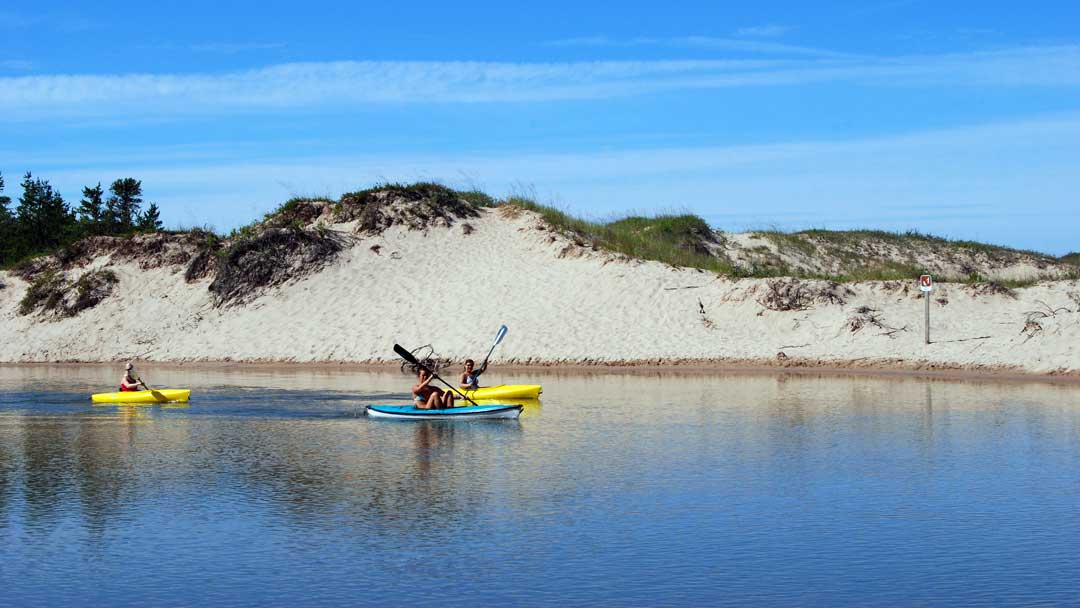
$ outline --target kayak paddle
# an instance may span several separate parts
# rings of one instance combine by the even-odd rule
[[[410,363],[428,371],[432,376],[445,384],[458,395],[475,406],[477,403],[462,393],[443,379],[431,369],[422,363],[410,352],[399,345],[395,343],[394,350],[397,354]]]
[[[149,386],[141,377],[142,376],[135,376],[135,377],[138,382],[138,383],[142,384],[145,390],[151,391],[155,391],[156,389],[152,387]]]
[[[480,367],[481,370],[485,370],[488,360],[496,347],[504,338],[508,330],[506,325],[501,325],[497,333],[492,346]]]

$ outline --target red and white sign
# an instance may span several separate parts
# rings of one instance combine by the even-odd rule
[[[928,292],[932,291],[933,287],[933,283],[931,275],[921,275],[919,280],[919,284],[920,290],[924,292]]]

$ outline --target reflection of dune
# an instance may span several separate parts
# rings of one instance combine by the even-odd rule
[[[190,403],[183,402],[179,403],[168,403],[160,404],[160,409],[165,410],[184,410],[189,409],[190,405],[188,404]]]
[[[926,455],[958,449],[965,436],[949,430],[962,424],[981,425],[986,411],[998,415],[1012,407],[1029,407],[1032,432],[1065,427],[1073,418],[1075,386],[798,374],[637,373],[631,374],[531,373],[529,380],[545,379],[545,400],[512,401],[525,405],[522,420],[383,423],[340,416],[367,398],[343,399],[345,386],[364,396],[378,390],[405,398],[401,375],[353,371],[325,374],[302,368],[267,373],[257,369],[253,374],[203,374],[208,383],[236,382],[244,389],[219,389],[191,412],[187,404],[85,406],[82,401],[71,401],[77,414],[0,424],[0,515],[22,494],[38,515],[46,515],[76,490],[82,505],[82,525],[104,530],[153,501],[166,490],[185,496],[222,496],[282,515],[299,525],[331,525],[348,533],[405,542],[420,530],[443,530],[494,510],[530,513],[547,496],[586,497],[706,463],[711,466],[730,461],[746,467],[783,466],[814,475],[813,457],[846,446],[874,447],[897,441]],[[73,367],[61,382],[96,383],[102,368]],[[267,401],[262,383],[307,394]],[[56,380],[40,368],[26,385],[49,387]],[[296,410],[285,399],[301,402]]]
[[[133,422],[149,422],[149,413],[153,404],[105,404],[93,403],[94,411],[100,415],[118,418]]]

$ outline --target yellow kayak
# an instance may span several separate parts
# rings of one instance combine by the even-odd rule
[[[187,389],[154,389],[156,390],[102,393],[90,395],[94,403],[155,403],[178,402],[187,402],[191,391]]]
[[[541,385],[495,385],[497,386],[483,387],[468,390],[459,388],[457,389],[471,399],[537,399],[542,391]]]

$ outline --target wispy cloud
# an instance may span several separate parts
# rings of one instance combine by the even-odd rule
[[[0,77],[0,108],[8,118],[25,120],[46,116],[77,115],[179,115],[196,112],[276,110],[356,104],[384,104],[500,102],[509,103],[625,97],[659,91],[795,85],[828,82],[852,82],[881,86],[1080,87],[1080,45],[1023,48],[989,52],[885,58],[842,58],[575,62],[571,63],[407,62],[362,61],[281,64],[260,69],[216,74],[41,75]]]
[[[283,43],[258,43],[254,42],[240,43],[228,43],[219,42],[215,43],[204,43],[191,45],[190,49],[194,51],[201,52],[227,54],[232,54],[257,51],[283,49],[286,45]]]
[[[645,39],[636,39],[629,41],[619,42],[608,37],[604,36],[583,36],[547,41],[543,45],[551,47],[580,47],[621,46],[632,46],[639,40]]]
[[[32,62],[25,60],[16,60],[10,59],[8,60],[0,60],[0,69],[24,71],[32,69],[33,65]]]
[[[705,36],[687,36],[660,38],[650,37],[638,37],[623,39],[617,39],[604,36],[587,36],[547,41],[544,46],[568,48],[573,47],[610,47],[615,48],[654,47],[703,49],[718,50],[752,54],[828,57],[841,57],[850,55],[835,51],[780,43],[755,40],[748,40],[738,37],[732,38]],[[755,37],[776,36],[787,30],[781,26],[764,26],[757,28],[743,28],[735,36]]]
[[[770,24],[768,25],[763,25],[739,28],[735,33],[736,36],[747,37],[779,37],[796,28],[792,26]]]
[[[167,221],[199,225],[209,222],[223,229],[242,224],[294,194],[334,195],[383,180],[400,181],[450,179],[449,185],[470,187],[478,183],[495,195],[520,189],[521,180],[535,185],[538,197],[566,201],[571,211],[606,216],[625,210],[689,209],[730,230],[776,226],[787,228],[828,227],[916,228],[952,236],[983,239],[1042,250],[1063,251],[1075,248],[1075,235],[1080,228],[1074,208],[1080,177],[1073,169],[1080,154],[1080,115],[1063,115],[1034,120],[909,133],[905,135],[837,141],[805,140],[777,144],[552,152],[381,155],[334,153],[299,156],[291,152],[255,159],[244,150],[227,158],[220,147],[210,147],[201,159],[197,149],[148,151],[137,157],[95,158],[93,167],[85,166],[85,154],[37,169],[65,192],[77,192],[82,186],[124,175],[137,175],[164,209]],[[27,160],[13,152],[0,162]],[[464,184],[452,181],[458,175],[470,176]]]
[[[670,39],[666,43],[675,46],[764,54],[798,56],[825,57],[853,57],[851,54],[830,50],[765,41],[699,36],[689,36]]]
[[[14,30],[32,28],[47,28],[66,33],[75,33],[99,28],[102,24],[94,19],[71,13],[37,13],[31,14],[20,12],[0,12],[0,30]]]

